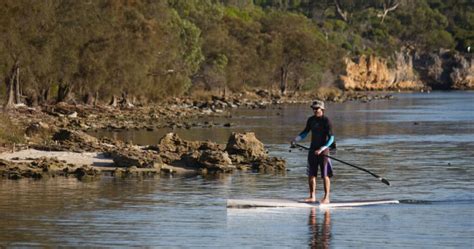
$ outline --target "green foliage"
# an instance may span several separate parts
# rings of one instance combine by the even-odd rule
[[[474,45],[474,7],[471,0],[427,0],[411,1],[371,0],[365,1],[339,0],[339,12],[334,1],[288,0],[189,0],[125,1],[106,0],[86,1],[52,0],[37,1],[33,4],[27,0],[3,0],[0,9],[0,76],[3,81],[0,96],[5,96],[6,86],[5,81],[16,62],[20,65],[23,94],[29,97],[37,96],[39,101],[60,100],[70,93],[77,98],[97,94],[104,102],[114,95],[126,94],[142,99],[154,101],[187,93],[195,85],[209,90],[224,89],[239,90],[246,87],[271,87],[286,81],[288,89],[309,89],[333,83],[342,69],[342,59],[347,56],[367,54],[373,54],[389,58],[404,45],[426,50],[453,49],[466,52],[466,47]],[[384,12],[384,6],[393,6],[398,3],[393,10]]]

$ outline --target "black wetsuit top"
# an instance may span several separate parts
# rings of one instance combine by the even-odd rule
[[[325,116],[320,117],[312,116],[308,119],[305,129],[298,135],[303,139],[311,130],[312,137],[311,135],[311,150],[315,150],[321,148],[319,147],[328,146],[327,144],[331,136],[333,136],[332,129],[332,125],[329,119]]]

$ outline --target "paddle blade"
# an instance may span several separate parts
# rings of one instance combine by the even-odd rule
[[[384,178],[379,178],[382,182],[389,186],[390,186],[390,182]]]

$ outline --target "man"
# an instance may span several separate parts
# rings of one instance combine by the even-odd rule
[[[311,144],[308,155],[308,164],[307,169],[309,189],[309,197],[304,200],[306,202],[316,202],[316,179],[318,172],[318,166],[321,171],[321,176],[324,180],[324,196],[320,201],[320,203],[329,203],[330,201],[329,197],[330,193],[330,179],[333,175],[331,161],[324,155],[329,155],[329,148],[334,141],[334,137],[332,131],[332,126],[330,121],[324,114],[325,109],[324,102],[319,100],[317,100],[312,103],[311,107],[313,110],[314,115],[308,118],[305,129],[295,138],[291,141],[292,145],[297,142],[303,140],[311,130]]]

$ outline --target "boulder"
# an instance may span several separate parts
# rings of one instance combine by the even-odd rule
[[[161,159],[158,155],[144,150],[132,148],[124,148],[122,149],[115,149],[109,152],[114,162],[117,167],[132,167],[134,166],[138,168],[154,168],[156,164],[162,163]]]
[[[158,144],[155,148],[158,152],[171,152],[179,154],[183,154],[187,152],[192,149],[198,149],[201,144],[202,143],[196,142],[192,142],[186,141],[182,139],[175,133],[166,133],[160,140]]]
[[[97,151],[101,149],[101,146],[98,139],[85,133],[81,131],[75,131],[67,129],[61,129],[53,135],[52,139],[58,143],[64,149],[62,150],[67,150],[76,152],[91,151]]]
[[[264,147],[263,143],[258,140],[253,132],[248,132],[244,133],[232,133],[228,140],[225,150],[229,155],[236,155],[241,156],[243,160],[252,160],[260,158],[264,158],[268,157]]]
[[[49,125],[43,122],[34,122],[29,124],[25,131],[25,134],[30,137],[34,136],[48,133],[51,129]]]
[[[232,164],[232,162],[227,153],[228,152],[222,151],[215,151],[207,150],[202,152],[198,160],[198,162],[201,166],[201,167],[205,168],[210,171],[214,171],[227,172],[231,171],[236,168]]]

